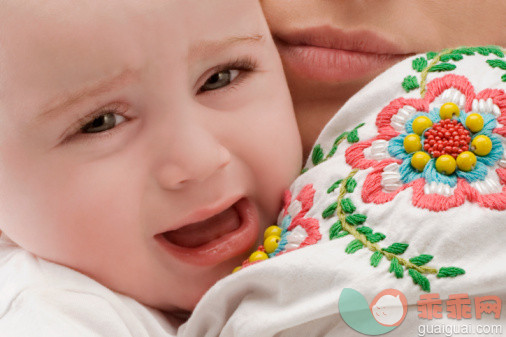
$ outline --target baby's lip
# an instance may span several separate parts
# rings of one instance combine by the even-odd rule
[[[195,213],[191,218],[199,221],[188,223],[174,230],[156,234],[155,238],[165,251],[179,260],[189,264],[205,266],[217,264],[246,253],[254,244],[257,238],[259,230],[257,209],[251,201],[244,197],[230,204],[222,204],[222,207],[214,208],[214,214],[210,208]],[[209,214],[207,218],[202,219],[202,214]]]
[[[240,227],[241,221],[235,203],[223,211],[204,220],[197,222],[191,223],[175,230],[167,231],[162,234],[165,239],[171,243],[177,246],[189,248],[194,248],[203,245],[221,237],[224,235],[233,231]]]

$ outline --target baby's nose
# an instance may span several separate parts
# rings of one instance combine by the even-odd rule
[[[193,182],[202,182],[207,180],[230,163],[231,155],[227,148],[223,146],[214,140],[209,139],[205,140],[202,139],[202,143],[194,140],[191,144],[186,144],[181,146],[167,159],[159,166],[157,174],[157,179],[161,187],[165,189],[174,190],[180,189]]]

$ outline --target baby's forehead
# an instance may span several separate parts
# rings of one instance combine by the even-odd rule
[[[206,41],[252,40],[268,33],[259,4],[254,0],[110,0],[104,3],[91,0],[73,0],[21,1],[9,0],[3,2],[0,11],[0,66],[2,73],[0,80],[0,92],[3,96],[10,97],[18,103],[30,105],[30,100],[47,102],[47,97],[53,97],[63,90],[72,91],[78,88],[118,74],[127,69],[151,69],[156,72],[159,67],[172,67],[178,74],[189,65],[188,55],[192,50],[199,54]],[[226,48],[226,44],[218,44],[218,48]],[[10,107],[4,106],[0,107],[5,110]]]

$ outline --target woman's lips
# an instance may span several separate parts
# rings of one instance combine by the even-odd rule
[[[374,75],[412,54],[404,51],[393,43],[370,31],[360,31],[346,32],[326,26],[296,31],[284,34],[276,34],[275,39],[286,69],[301,77],[314,80],[328,82],[342,82],[355,80]]]
[[[182,262],[195,265],[205,266],[214,265],[235,258],[249,251],[256,241],[259,232],[258,215],[256,208],[248,199],[243,198],[219,213],[215,214],[204,220],[184,226],[176,230],[166,232],[155,235],[155,238],[166,252]]]

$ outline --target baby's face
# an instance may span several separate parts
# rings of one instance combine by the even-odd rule
[[[112,289],[163,310],[192,309],[205,290],[239,264],[256,242],[259,230],[273,222],[280,206],[282,192],[296,176],[301,165],[300,142],[280,62],[256,0],[71,0],[19,1],[2,1],[0,19],[0,229],[23,248],[39,256],[78,270]]]

